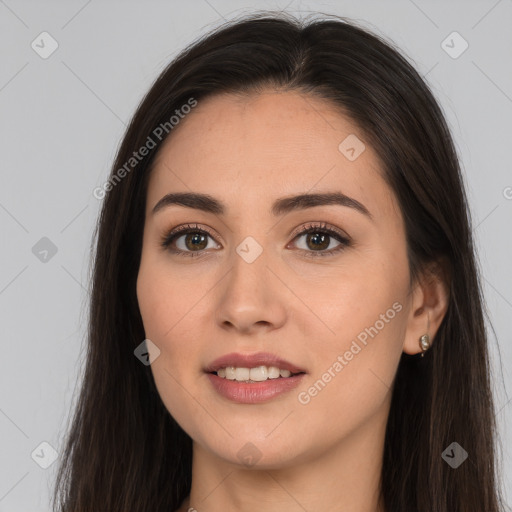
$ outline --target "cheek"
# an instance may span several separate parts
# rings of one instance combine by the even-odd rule
[[[321,411],[325,407],[328,411],[335,404],[338,411],[373,409],[381,403],[389,392],[401,355],[407,315],[407,306],[406,302],[408,277],[406,260],[400,256],[386,257],[384,252],[359,254],[331,282],[330,287],[324,287],[322,296],[316,291],[311,300],[316,314],[329,329],[323,337],[311,352],[314,362],[315,373],[312,377],[313,387],[300,390],[305,392],[303,402],[316,402],[315,409]],[[314,339],[314,323],[310,322],[305,331],[306,338]]]
[[[165,407],[181,426],[184,430],[193,435],[197,435],[195,423],[190,421],[196,411],[187,390],[191,383],[186,381],[186,369],[190,370],[198,362],[191,343],[180,343],[179,340],[185,339],[183,331],[185,323],[179,321],[186,315],[185,304],[189,302],[184,299],[183,293],[176,294],[176,280],[166,276],[165,269],[154,262],[142,259],[137,282],[137,295],[146,337],[154,343],[160,351],[159,355],[151,364],[151,369],[157,390]]]
[[[169,265],[150,255],[146,258],[142,258],[137,281],[137,297],[146,337],[152,341],[160,350],[160,355],[151,366],[156,381],[167,381],[164,389],[171,388],[173,392],[178,384],[173,377],[180,383],[185,370],[198,367],[199,338],[196,333],[198,316],[204,315],[198,302],[198,293],[189,279],[184,279],[169,270]]]
[[[159,344],[164,344],[167,338],[173,331],[174,326],[185,313],[185,304],[188,303],[187,294],[190,287],[182,286],[176,275],[169,273],[169,267],[161,258],[156,256],[149,254],[143,254],[137,280],[137,296],[146,336]]]
[[[333,335],[324,337],[322,345],[318,344],[315,353],[315,371],[304,385],[297,392],[298,413],[306,420],[302,423],[303,435],[317,435],[320,424],[325,439],[348,435],[375,415],[386,410],[389,406],[392,384],[400,358],[402,349],[403,327],[406,309],[393,289],[383,286],[377,295],[375,290],[371,300],[364,300],[365,296],[355,287],[350,294],[346,295],[347,301],[338,299],[338,310],[324,317],[334,331]]]
[[[326,354],[336,355],[349,349],[353,340],[358,340],[366,352],[382,354],[388,344],[400,341],[405,316],[403,304],[407,289],[408,275],[405,254],[371,250],[359,250],[347,255],[342,264],[336,268],[321,269],[315,276],[308,275],[306,270],[302,271],[302,280],[293,284],[298,296],[305,298],[304,303],[314,315],[306,315],[310,319],[305,326],[308,339],[321,339]]]

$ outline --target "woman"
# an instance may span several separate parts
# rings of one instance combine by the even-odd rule
[[[333,17],[304,24],[288,16],[261,14],[227,24],[189,47],[161,74],[137,110],[123,140],[110,179],[94,193],[105,198],[99,222],[92,294],[87,362],[82,389],[54,494],[60,511],[127,511],[308,510],[477,512],[502,510],[495,472],[495,429],[481,294],[465,194],[456,152],[441,110],[421,77],[392,45],[346,19]]]

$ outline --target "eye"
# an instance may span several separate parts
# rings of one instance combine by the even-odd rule
[[[333,255],[350,246],[351,242],[349,238],[334,228],[330,228],[324,223],[312,223],[302,230],[295,236],[294,240],[304,237],[305,247],[298,247],[303,252],[306,257],[321,257]],[[331,245],[332,239],[338,240],[338,245],[329,250],[325,250]]]
[[[319,257],[332,255],[339,252],[352,244],[350,239],[334,228],[327,227],[326,223],[311,223],[294,235],[293,241],[305,236],[306,247],[298,248],[308,257]],[[206,254],[205,249],[211,249],[208,238],[214,240],[213,234],[206,228],[201,228],[196,224],[187,224],[172,230],[162,238],[161,245],[164,249],[181,256],[196,257]],[[333,238],[339,244],[330,250],[326,250],[331,244]],[[217,243],[216,249],[220,248]]]
[[[180,226],[164,236],[161,242],[162,247],[170,251],[175,254],[193,257],[201,256],[204,249],[211,248],[208,242],[208,238],[214,239],[210,231],[204,228],[199,228],[198,225],[189,225]],[[175,244],[176,248],[171,247]]]

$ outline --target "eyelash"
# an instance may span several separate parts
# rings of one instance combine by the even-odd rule
[[[314,258],[321,257],[330,256],[338,253],[351,245],[351,240],[333,228],[329,228],[326,223],[321,223],[310,223],[302,230],[295,234],[293,240],[305,235],[312,233],[319,234],[326,234],[340,242],[340,245],[333,249],[326,251],[315,251],[298,249],[303,252],[305,256]],[[171,253],[186,257],[202,257],[204,254],[204,249],[199,251],[185,251],[168,248],[175,240],[181,236],[192,233],[206,234],[214,239],[213,235],[209,230],[196,224],[188,224],[179,227],[171,231],[163,236],[160,243],[163,249],[170,251]]]

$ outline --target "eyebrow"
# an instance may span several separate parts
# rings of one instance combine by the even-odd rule
[[[368,209],[360,202],[340,192],[303,194],[276,199],[270,210],[273,216],[277,216],[286,214],[292,211],[327,205],[337,205],[351,208],[366,216],[371,219],[374,219]],[[154,207],[152,211],[153,214],[171,205],[178,205],[218,215],[222,215],[226,213],[226,207],[222,202],[207,194],[197,193],[185,192],[183,193],[170,193],[161,198]]]

